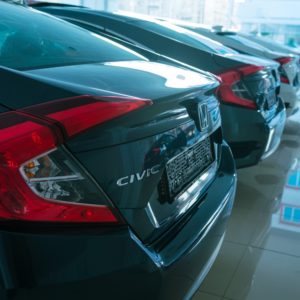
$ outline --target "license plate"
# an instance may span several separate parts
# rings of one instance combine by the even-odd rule
[[[170,160],[166,165],[165,171],[162,178],[159,188],[160,198],[165,201],[172,201],[176,195],[183,191],[184,187],[188,185],[191,181],[205,170],[214,160],[214,155],[212,149],[212,145],[211,140],[209,137],[202,141],[199,142]]]

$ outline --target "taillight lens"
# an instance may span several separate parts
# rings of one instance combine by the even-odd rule
[[[119,223],[120,219],[111,204],[98,185],[75,159],[63,146],[65,139],[89,128],[125,114],[131,111],[151,103],[150,100],[121,98],[122,99],[108,98],[102,99],[85,96],[66,99],[32,107],[21,112],[10,112],[0,114],[0,219],[51,222],[73,222]]]
[[[222,73],[218,75],[222,80],[222,82],[218,90],[219,96],[220,96],[220,100],[225,102],[252,109],[256,109],[257,107],[255,102],[251,99],[251,95],[249,91],[243,81],[243,77],[258,72],[264,68],[260,66],[249,65],[244,67]]]
[[[293,60],[293,58],[291,57],[282,57],[275,60],[280,63],[279,71],[280,77],[281,82],[283,83],[290,84],[290,82],[286,72],[284,68],[284,65],[291,63]]]
[[[293,58],[291,57],[283,57],[276,59],[281,65],[283,65],[289,63],[293,61]]]
[[[63,128],[67,137],[71,137],[88,129],[94,126],[99,125],[126,114],[137,109],[151,104],[152,102],[147,99],[120,97],[105,96],[97,97],[92,97],[88,95],[78,96],[80,97],[67,98],[38,105],[23,110],[24,112],[32,114],[36,116],[46,117],[58,122]]]

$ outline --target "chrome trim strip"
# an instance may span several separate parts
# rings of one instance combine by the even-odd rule
[[[274,128],[270,129],[270,130],[267,143],[265,149],[265,153],[269,151],[270,150],[271,142],[273,141],[273,137],[275,133],[275,128]]]
[[[152,209],[150,202],[148,202],[148,203],[145,210],[147,215],[150,220],[150,221],[152,224],[156,229],[160,227],[160,223],[159,222],[155,216],[155,215]]]
[[[53,177],[47,177],[35,178],[31,178],[27,180],[30,183],[38,182],[53,181],[63,181],[82,180],[84,179],[82,175],[78,173],[74,175],[61,176]]]

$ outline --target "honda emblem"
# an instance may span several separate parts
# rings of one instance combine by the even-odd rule
[[[199,123],[200,131],[203,131],[208,128],[209,124],[209,118],[208,109],[206,104],[202,104],[198,105],[198,107]]]

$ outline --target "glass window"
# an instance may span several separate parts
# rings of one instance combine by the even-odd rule
[[[239,35],[233,34],[231,35],[226,35],[224,36],[229,37],[241,43],[242,44],[252,48],[254,48],[261,51],[265,51],[270,52],[268,51],[270,50],[265,47],[261,46],[261,45],[246,38]]]
[[[236,54],[237,52],[229,48],[218,42],[212,40],[199,34],[181,27],[172,24],[168,22],[155,20],[147,21],[140,20],[132,22],[137,24],[141,27],[152,31],[169,37],[186,44],[204,51],[209,52],[220,54]]]
[[[127,60],[140,60],[144,58],[138,54],[128,49],[105,38],[60,20],[39,12],[21,7],[0,3],[1,16],[0,23],[0,64],[7,67],[18,69],[31,69],[56,66],[100,62]]]

